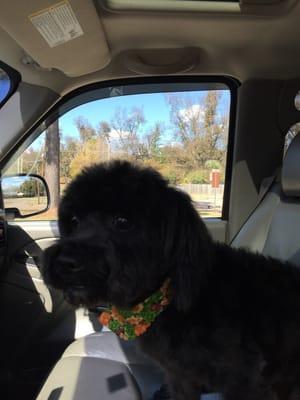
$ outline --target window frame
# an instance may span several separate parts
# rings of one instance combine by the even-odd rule
[[[5,98],[1,101],[0,102],[0,109],[2,108],[9,99],[16,91],[18,87],[21,80],[21,74],[17,71],[2,61],[0,59],[0,67],[8,76],[10,80],[10,87],[8,92]]]
[[[142,85],[152,84],[179,83],[202,84],[206,83],[218,85],[219,84],[226,85],[230,93],[230,105],[228,131],[228,138],[226,160],[223,201],[221,217],[207,217],[206,220],[213,219],[228,220],[230,192],[231,185],[234,139],[238,89],[241,83],[236,79],[229,76],[221,76],[213,75],[209,76],[193,75],[187,76],[169,76],[147,77],[139,77],[109,80],[90,84],[80,87],[68,93],[64,96],[41,118],[32,127],[12,148],[0,162],[0,167],[1,171],[15,160],[25,149],[29,147],[40,134],[50,125],[56,120],[72,109],[97,99],[92,99],[88,100],[88,96],[84,96],[81,102],[75,102],[71,108],[63,107],[70,101],[95,90],[123,86]]]

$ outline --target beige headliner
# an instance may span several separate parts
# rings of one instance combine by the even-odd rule
[[[101,9],[97,11],[92,0],[70,0],[72,7],[84,31],[84,35],[67,43],[51,49],[29,21],[28,15],[57,3],[49,0],[0,0],[0,58],[21,72],[24,81],[49,87],[62,94],[74,88],[87,83],[126,76],[184,73],[189,74],[212,74],[231,75],[242,81],[252,78],[290,78],[299,77],[300,65],[300,6],[299,2],[287,13],[276,17],[221,14],[181,13],[163,12],[159,13],[139,12],[115,13]],[[26,52],[44,68],[52,68],[51,72],[30,65],[24,65],[21,60]]]

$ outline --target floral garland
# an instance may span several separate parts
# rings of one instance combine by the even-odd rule
[[[168,278],[159,290],[154,293],[144,301],[138,304],[131,309],[118,309],[113,306],[107,311],[101,313],[99,320],[102,325],[106,326],[124,340],[132,340],[146,332],[156,318],[170,303],[170,281]]]

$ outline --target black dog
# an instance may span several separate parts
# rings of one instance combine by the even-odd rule
[[[47,283],[63,291],[71,304],[92,307],[105,301],[121,308],[129,308],[141,302],[162,286],[166,279],[170,279],[171,302],[138,340],[143,350],[159,362],[167,372],[174,400],[197,400],[203,392],[222,392],[227,400],[242,400],[300,399],[300,270],[290,264],[213,242],[203,222],[194,208],[188,195],[172,187],[154,170],[141,168],[124,161],[117,161],[85,169],[68,187],[62,200],[59,211],[60,241],[46,251],[44,277]]]

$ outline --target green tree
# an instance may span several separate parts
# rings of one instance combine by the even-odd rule
[[[152,128],[150,128],[150,130],[145,136],[145,140],[144,140],[146,148],[147,148],[148,158],[158,159],[160,158],[161,160],[161,148],[160,144],[161,138],[164,132],[165,127],[164,126],[161,122],[156,122]]]
[[[23,193],[24,195],[24,197],[34,197],[39,195],[40,196],[45,196],[45,192],[44,187],[41,182],[38,181],[34,179],[29,179],[22,183],[19,189],[19,191]]]
[[[207,160],[205,163],[205,168],[210,170],[213,169],[220,169],[221,167],[221,165],[219,161],[215,160]]]

